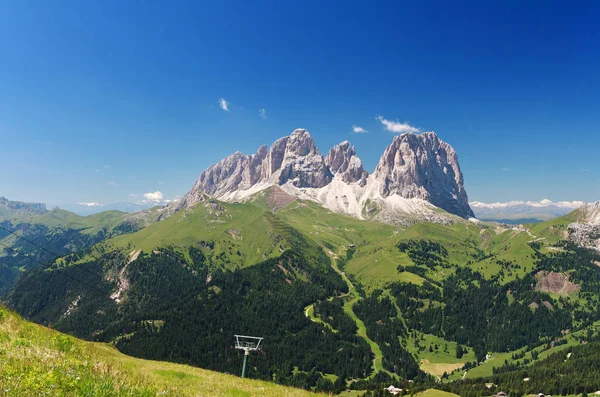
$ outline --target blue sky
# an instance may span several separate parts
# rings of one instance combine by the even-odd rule
[[[470,199],[484,201],[531,200],[600,200],[600,133],[600,35],[597,28],[600,3],[588,2],[384,2],[108,1],[97,2],[0,0],[0,194],[12,199],[55,203],[131,201],[147,192],[161,191],[166,199],[186,193],[203,169],[236,150],[250,153],[299,127],[308,128],[323,153],[345,138],[353,143],[370,172],[395,133],[386,130],[376,115],[436,133],[458,151]],[[220,108],[219,98],[228,101],[228,112]],[[369,133],[353,133],[354,125],[367,129]]]

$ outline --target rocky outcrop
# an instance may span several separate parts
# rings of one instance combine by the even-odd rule
[[[581,247],[595,249],[600,251],[600,201],[584,205],[567,216],[575,221],[567,226],[568,235],[568,239],[575,244]]]
[[[12,211],[17,211],[33,213],[38,214],[42,214],[48,211],[47,210],[46,205],[42,203],[29,203],[17,201],[13,201],[9,200],[4,197],[0,197],[0,208],[4,207],[5,208]]]
[[[587,204],[581,206],[574,214],[577,219],[579,223],[584,223],[592,225],[600,225],[600,201],[595,202]]]
[[[405,134],[395,137],[391,145],[387,147],[373,175],[367,173],[353,146],[346,140],[331,149],[324,159],[309,132],[304,129],[295,129],[290,136],[278,139],[268,148],[262,145],[255,154],[248,156],[238,152],[223,159],[203,172],[191,190],[180,201],[169,206],[169,213],[190,207],[206,199],[205,194],[226,201],[242,200],[270,186],[279,186],[287,194],[316,201],[334,211],[366,219],[376,219],[393,223],[404,223],[407,214],[418,214],[417,219],[447,222],[448,218],[437,211],[435,206],[466,219],[473,216],[463,184],[463,178],[456,154],[450,145],[440,140],[434,133],[414,134]],[[372,212],[371,207],[379,209]]]
[[[464,218],[475,217],[469,205],[462,174],[458,161],[458,156],[451,146],[438,138],[434,132],[427,132],[422,134],[409,133],[394,137],[392,144],[387,147],[377,166],[376,171],[369,177],[379,182],[379,192],[384,198],[394,194],[410,199],[415,198],[427,201],[440,208]]]
[[[358,182],[362,187],[367,183],[368,172],[363,167],[362,162],[358,157],[356,153],[355,147],[350,145],[349,141],[345,141],[331,148],[325,159],[325,163],[333,174],[341,178],[344,182],[349,183]]]

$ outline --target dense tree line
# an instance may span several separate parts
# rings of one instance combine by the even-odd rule
[[[398,283],[391,285],[391,291],[409,327],[473,347],[478,361],[483,361],[488,351],[501,352],[515,350],[524,346],[539,344],[542,340],[555,338],[561,336],[561,331],[572,328],[572,307],[565,302],[559,304],[546,294],[534,291],[535,280],[529,276],[504,285],[500,284],[497,279],[487,280],[480,273],[474,272],[469,268],[457,268],[455,274],[443,281],[441,290],[427,281],[420,287],[410,284]],[[553,309],[547,308],[542,302],[552,303]],[[537,309],[531,310],[530,303],[538,304]],[[509,290],[514,299],[512,303],[508,299]]]
[[[549,395],[578,395],[592,393],[600,389],[600,342],[596,342],[568,348],[551,355],[547,358],[532,365],[505,372],[500,373],[491,377],[472,380],[465,380],[441,385],[446,390],[464,396],[486,396],[501,391],[507,392],[511,395],[519,396],[542,393]],[[486,383],[495,385],[491,390],[486,387]]]
[[[349,340],[356,338],[358,343],[362,342],[367,343],[364,339],[357,336],[357,328],[356,324],[349,316],[344,313],[343,308],[344,300],[341,298],[333,298],[335,299],[320,301],[314,304],[314,314],[333,327],[333,329],[341,333],[344,339]]]
[[[416,266],[422,266],[430,268],[433,268],[437,266],[448,267],[449,265],[447,260],[448,254],[448,250],[439,243],[425,240],[409,240],[398,243],[397,247],[400,251],[407,254]]]
[[[357,316],[365,323],[368,337],[378,344],[382,351],[383,355],[383,364],[384,368],[391,372],[395,373],[406,379],[413,379],[424,374],[419,370],[419,366],[410,352],[402,345],[401,340],[406,341],[407,331],[401,319],[399,319],[397,310],[390,298],[386,296],[382,296],[382,291],[378,290],[369,296],[356,303],[353,309]]]

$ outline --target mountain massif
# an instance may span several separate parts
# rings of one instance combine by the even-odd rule
[[[440,213],[445,211],[463,218],[475,217],[469,206],[457,155],[453,148],[432,132],[417,134],[410,133],[396,136],[386,149],[372,176],[364,169],[354,147],[346,140],[332,148],[325,157],[320,153],[308,131],[304,129],[295,129],[290,136],[278,139],[268,148],[262,145],[254,155],[247,155],[237,152],[223,159],[203,172],[193,187],[180,202],[172,204],[171,208],[177,210],[193,205],[201,193],[229,202],[244,201],[254,194],[270,186],[280,186],[285,192],[296,197],[315,201],[333,211],[363,219],[375,219],[393,223],[405,223],[416,220],[449,220]]]

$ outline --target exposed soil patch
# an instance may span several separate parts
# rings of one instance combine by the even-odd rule
[[[266,202],[268,206],[271,211],[276,212],[282,208],[286,206],[296,200],[296,197],[288,194],[278,187],[275,186],[270,189],[268,196],[266,198]]]
[[[233,239],[237,241],[242,239],[242,234],[240,230],[234,229],[228,229],[227,232]]]
[[[130,285],[129,281],[126,274],[126,269],[128,265],[137,259],[142,251],[141,249],[136,249],[138,250],[134,250],[129,254],[128,261],[122,269],[120,270],[117,281],[117,289],[114,293],[110,295],[110,298],[118,304],[122,301],[122,297],[123,293],[129,289]]]
[[[571,282],[567,274],[554,272],[547,273],[546,271],[542,271],[536,274],[537,284],[535,288],[536,291],[556,293],[563,295],[567,295],[571,293],[579,291],[580,286]]]
[[[280,263],[279,265],[278,263],[278,267],[283,271],[285,275],[288,275],[289,271]]]
[[[445,363],[431,363],[428,359],[423,359],[420,366],[421,370],[432,375],[439,376],[443,375],[445,373],[450,373],[457,369],[463,368],[464,363],[447,364]]]
[[[551,303],[547,301],[542,301],[542,304],[547,308],[550,310],[553,310],[554,309]]]

